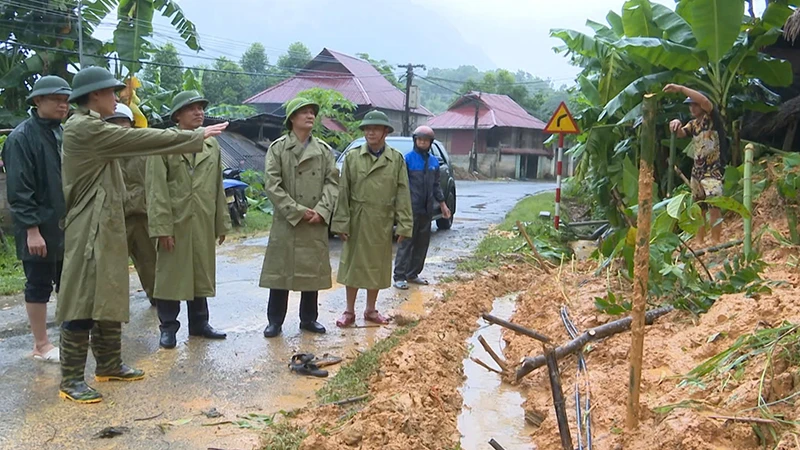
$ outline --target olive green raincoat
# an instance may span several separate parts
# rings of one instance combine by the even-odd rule
[[[267,154],[265,174],[266,178],[265,187],[268,196],[274,207],[274,220],[270,232],[270,237],[263,264],[260,282],[260,287],[296,291],[316,291],[330,288],[332,284],[328,240],[328,228],[338,193],[338,172],[330,146],[313,136],[306,147],[300,142],[293,132],[272,142]],[[326,223],[314,224],[302,220],[304,213],[311,208],[322,216]]]
[[[127,232],[128,248],[129,254],[133,262],[143,288],[149,298],[153,298],[155,278],[156,253],[155,244],[149,235],[146,204],[145,185],[146,164],[148,157],[140,156],[122,159],[121,166],[127,192],[124,203],[125,223]]]
[[[129,282],[127,241],[124,223],[123,200],[126,192],[118,158],[134,156],[191,153],[202,149],[203,131],[177,133],[163,130],[123,128],[106,122],[94,111],[80,109],[65,123],[63,139],[62,177],[66,204],[65,231],[65,257],[56,315],[58,321],[89,319],[126,323],[129,319]]]
[[[349,238],[344,244],[337,280],[341,284],[351,287],[370,289],[383,289],[391,286],[392,261],[392,228],[396,221],[396,232],[397,236],[412,237],[413,221],[407,171],[403,154],[387,145],[379,157],[375,158],[364,143],[361,147],[352,149],[345,158],[340,181],[340,191],[331,230],[335,233],[349,233]]]
[[[173,236],[175,240],[175,246],[171,253],[162,248],[157,249],[156,277],[154,298],[161,300],[191,300],[197,297],[215,297],[216,248],[216,238],[227,234],[230,229],[230,217],[222,182],[222,173],[220,149],[216,139],[210,138],[205,141],[202,153],[148,158],[147,164],[146,187],[149,231],[151,237]]]

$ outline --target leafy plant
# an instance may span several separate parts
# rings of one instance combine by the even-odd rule
[[[609,291],[606,297],[595,297],[595,305],[598,311],[612,316],[621,315],[627,313],[632,310],[632,305],[630,301],[624,301],[621,296],[618,298],[613,292]]]

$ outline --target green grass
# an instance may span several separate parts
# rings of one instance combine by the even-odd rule
[[[298,450],[302,442],[307,436],[306,432],[300,428],[284,421],[271,424],[265,433],[263,450]]]
[[[526,230],[542,256],[559,259],[561,253],[568,251],[561,243],[559,237],[552,224],[555,204],[555,192],[544,192],[523,198],[507,215],[503,222],[496,229],[500,231],[513,232],[513,237],[492,234],[485,237],[478,245],[472,257],[465,259],[458,264],[457,269],[461,271],[474,272],[500,266],[504,261],[505,255],[521,251],[526,241],[516,232],[516,221],[526,224]],[[540,211],[550,211],[551,218],[539,218]]]
[[[0,295],[9,295],[21,292],[24,288],[25,282],[25,278],[21,262],[16,257],[14,237],[6,235],[9,245],[5,248],[0,244]]]
[[[341,368],[334,377],[329,380],[324,387],[317,391],[317,398],[321,404],[325,404],[352,398],[367,394],[369,390],[368,382],[370,377],[377,372],[382,357],[399,344],[400,338],[409,332],[417,323],[413,323],[397,329],[388,337],[382,340],[360,355],[354,360]]]
[[[247,214],[243,225],[233,230],[232,235],[237,236],[248,236],[261,233],[265,233],[270,230],[273,220],[272,214],[268,214],[258,209],[250,209]]]

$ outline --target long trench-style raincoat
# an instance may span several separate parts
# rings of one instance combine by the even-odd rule
[[[144,156],[124,158],[120,163],[127,192],[124,203],[125,221],[127,233],[129,254],[133,262],[144,290],[148,297],[152,298],[155,279],[156,252],[155,245],[149,234],[146,205],[145,184],[146,164],[148,157]]]
[[[146,187],[149,231],[151,237],[173,236],[175,241],[174,249],[170,252],[163,248],[157,248],[156,277],[154,298],[161,300],[192,300],[197,297],[215,297],[216,248],[216,238],[227,234],[230,229],[230,217],[222,183],[222,173],[220,149],[216,138],[205,139],[202,153],[148,158],[147,164]]]
[[[392,228],[395,223],[397,236],[412,237],[413,221],[407,171],[404,158],[401,153],[387,145],[378,158],[371,154],[365,143],[361,147],[352,149],[345,158],[340,179],[340,191],[331,230],[335,233],[349,234],[349,239],[344,243],[337,280],[341,284],[351,287],[370,289],[383,289],[391,286],[392,259]]]
[[[274,218],[261,274],[260,287],[296,291],[316,291],[330,288],[332,284],[328,240],[328,228],[338,193],[338,172],[330,146],[313,136],[307,146],[300,142],[293,132],[278,139],[270,145],[265,164],[266,192],[274,207]],[[323,216],[325,223],[313,224],[302,220],[304,214],[309,208]]]
[[[81,108],[65,123],[63,139],[62,177],[66,204],[65,231],[65,256],[56,315],[58,321],[89,319],[127,323],[129,319],[129,281],[127,240],[124,222],[123,201],[126,190],[118,159],[131,156],[191,153],[202,150],[203,130],[177,133],[161,130],[124,128],[105,122],[98,113]]]

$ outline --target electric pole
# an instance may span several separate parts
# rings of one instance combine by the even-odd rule
[[[78,30],[79,64],[81,69],[85,68],[84,67],[83,43],[82,22],[82,0],[78,0],[77,12],[78,18],[78,22],[77,26]]]
[[[424,65],[415,65],[410,63],[406,65],[398,65],[399,68],[406,68],[406,80],[405,103],[405,109],[403,123],[403,131],[402,136],[411,136],[410,123],[410,95],[414,72],[413,73],[414,68],[426,69]]]
[[[480,98],[481,93],[479,91],[476,96],[473,95],[473,101],[475,105],[474,128],[474,136],[472,148],[469,157],[469,171],[473,173],[478,171],[477,156],[477,149],[479,134],[478,124],[479,120]]]

